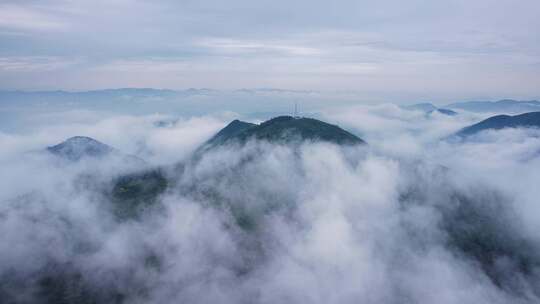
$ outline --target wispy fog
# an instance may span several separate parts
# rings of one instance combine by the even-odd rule
[[[405,110],[395,105],[343,105],[331,108],[312,108],[311,114],[345,128],[365,140],[368,146],[342,147],[327,143],[307,143],[297,146],[252,141],[244,146],[228,145],[194,157],[192,152],[235,117],[259,123],[261,116],[221,111],[213,115],[179,115],[173,114],[131,115],[97,110],[25,113],[25,132],[0,132],[0,233],[0,298],[10,303],[59,302],[57,295],[74,302],[133,303],[536,303],[540,302],[540,208],[538,204],[540,172],[540,130],[520,129],[484,132],[465,140],[447,139],[456,131],[486,116],[464,112],[454,116]],[[138,217],[125,220],[114,215],[114,202],[108,194],[118,176],[160,167],[171,182],[165,192]],[[146,162],[136,166],[112,157],[69,163],[46,153],[44,149],[75,135],[89,136]]]

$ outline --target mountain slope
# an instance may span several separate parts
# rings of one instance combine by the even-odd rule
[[[156,204],[160,195],[164,193],[169,185],[169,181],[162,169],[157,168],[139,172],[123,175],[115,179],[110,194],[112,199],[114,214],[120,219],[124,219],[137,218],[143,211]]]
[[[540,112],[532,112],[513,116],[505,115],[499,115],[491,117],[471,126],[464,128],[455,134],[462,137],[472,135],[482,131],[491,129],[493,130],[497,130],[505,128],[530,127],[540,127]]]
[[[245,122],[238,120],[234,120],[221,130],[209,140],[209,143],[216,144],[224,143],[225,142],[236,136],[247,129],[252,127],[257,126],[256,124]]]

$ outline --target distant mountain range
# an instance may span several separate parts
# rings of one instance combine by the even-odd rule
[[[472,135],[482,131],[489,130],[498,130],[506,128],[529,127],[533,127],[540,128],[540,112],[532,112],[513,116],[505,115],[499,115],[491,117],[473,125],[467,127],[463,129],[456,133],[457,136],[464,137]]]
[[[317,91],[295,90],[289,90],[266,88],[227,90],[218,90],[203,88],[197,89],[193,88],[181,90],[177,90],[146,88],[119,88],[110,89],[83,91],[0,91],[0,104],[8,104],[12,102],[37,102],[41,103],[56,102],[92,102],[141,100],[175,99],[196,96],[219,96],[223,95],[242,96],[249,99],[255,96],[274,95],[276,94],[283,97],[290,96],[297,98],[304,96],[308,99],[323,93]],[[476,112],[508,113],[513,114],[536,111],[540,111],[540,101],[535,100],[523,101],[505,99],[497,101],[474,101],[456,102],[440,107],[434,105],[430,103],[420,103],[402,107],[406,109],[423,111],[427,113],[436,112],[449,115],[455,115],[455,110]],[[261,110],[267,111],[267,108]]]
[[[519,101],[508,99],[503,100],[495,101],[477,101],[461,102],[449,104],[444,107],[447,108],[457,110],[462,110],[472,112],[482,112],[505,113],[514,114],[537,111],[540,111],[540,101],[533,100],[529,101]]]
[[[439,113],[452,116],[459,113],[455,111],[464,111],[480,113],[494,113],[519,114],[529,112],[540,111],[540,101],[533,100],[529,101],[520,101],[508,99],[495,101],[472,101],[451,103],[441,107],[438,107],[430,103],[421,103],[410,105],[402,106],[403,109],[421,111],[430,114],[434,112],[439,112]]]
[[[76,103],[78,106],[101,107],[110,107],[119,106],[125,110],[125,106],[131,104],[136,105],[133,101],[148,101],[154,103],[161,100],[174,100],[197,96],[204,96],[218,93],[216,91],[205,89],[169,90],[165,89],[141,88],[120,88],[118,89],[111,89],[84,91],[0,91],[0,106],[4,105],[31,106],[72,106]]]
[[[200,95],[217,95],[225,93],[234,93],[247,95],[254,94],[311,94],[315,91],[306,91],[273,89],[266,88],[250,89],[242,89],[227,91],[202,88],[192,88],[180,90],[161,89],[149,88],[117,88],[115,89],[108,89],[84,91],[66,91],[62,90],[50,91],[21,91],[17,90],[9,91],[0,91],[0,102],[21,101],[51,101],[55,100],[62,101],[68,100],[73,101],[83,101],[101,99],[130,99],[153,98],[167,98],[184,97]]]

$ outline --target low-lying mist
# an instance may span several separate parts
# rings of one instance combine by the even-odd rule
[[[196,149],[235,117],[235,113],[190,117],[112,115],[84,120],[75,118],[24,133],[0,133],[0,232],[0,299],[6,303],[439,303],[536,303],[540,301],[540,208],[538,204],[540,172],[540,130],[518,129],[485,132],[465,140],[447,140],[448,136],[482,117],[465,113],[453,117],[405,110],[393,105],[344,107],[317,111],[317,116],[357,134],[369,144],[364,146],[342,146],[321,142],[305,142],[299,145],[251,141],[243,145],[225,145],[196,156]],[[115,212],[118,202],[110,197],[114,182],[121,176],[159,168],[169,181],[166,190],[133,217],[119,217]],[[146,161],[138,167],[116,158],[84,159],[78,162],[66,162],[46,153],[44,149],[75,135],[89,136]]]

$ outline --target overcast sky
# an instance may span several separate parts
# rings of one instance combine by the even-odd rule
[[[0,89],[22,89],[29,90],[58,89],[79,90],[122,87],[149,87],[179,89],[192,87],[226,89],[266,87],[311,90],[351,90],[361,92],[367,97],[402,94],[423,99],[482,98],[536,98],[540,96],[540,0],[452,0],[369,1],[355,0],[335,1],[301,0],[296,1],[268,0],[202,1],[198,0],[168,1],[104,0],[30,0],[0,1]]]

